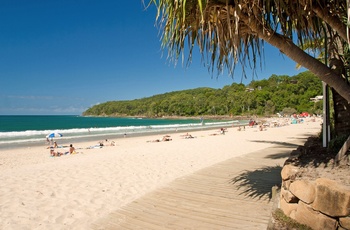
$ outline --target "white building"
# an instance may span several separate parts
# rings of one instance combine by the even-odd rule
[[[322,101],[323,100],[323,96],[321,95],[322,96],[317,96],[313,98],[310,98],[311,101],[315,102]]]

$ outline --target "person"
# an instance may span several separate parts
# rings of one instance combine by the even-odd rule
[[[57,142],[55,140],[54,143],[53,147],[55,148],[58,148]]]
[[[172,140],[169,135],[164,135],[166,136],[163,136],[162,140],[158,139],[147,141],[148,142],[156,142],[167,141],[171,141]]]
[[[225,135],[225,129],[223,128],[220,129],[220,134]]]
[[[165,137],[164,135],[162,141],[171,141],[172,140],[169,135],[165,135]]]
[[[263,131],[264,129],[264,128],[263,124],[260,124],[259,127],[259,131]]]
[[[50,148],[50,156],[55,157],[56,156],[60,156],[64,154],[60,152],[56,152],[55,153],[54,148]]]
[[[191,135],[192,134],[187,133],[184,135],[183,135],[185,139],[195,138]]]
[[[102,148],[103,147],[103,143],[102,146],[100,142],[99,144],[87,147],[87,149],[93,149]]]
[[[75,148],[74,148],[72,144],[70,144],[69,153],[70,154],[76,154]]]
[[[149,142],[160,142],[160,140],[159,139],[155,139],[155,140],[146,141]]]
[[[257,125],[256,121],[251,119],[250,118],[249,125],[249,126],[253,127],[253,126]]]

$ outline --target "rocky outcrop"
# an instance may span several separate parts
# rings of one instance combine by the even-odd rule
[[[317,230],[330,229],[328,230],[346,229],[350,230],[350,186],[343,185],[336,181],[328,178],[304,178],[300,175],[301,171],[300,167],[294,165],[288,162],[283,168],[281,173],[282,179],[282,185],[280,195],[280,207],[286,215],[294,219],[298,222],[309,226],[313,229]]]

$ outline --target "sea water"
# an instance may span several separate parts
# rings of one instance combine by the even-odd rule
[[[26,146],[44,144],[46,141],[46,136],[52,133],[59,133],[63,136],[55,139],[60,143],[66,143],[101,139],[125,137],[141,135],[146,135],[160,133],[170,133],[180,131],[184,131],[199,130],[218,127],[225,127],[233,125],[242,125],[247,124],[247,121],[229,120],[224,121],[222,120],[184,119],[161,119],[139,118],[103,117],[89,117],[69,115],[63,116],[16,115],[12,116],[4,115],[0,117],[0,148],[16,145]]]

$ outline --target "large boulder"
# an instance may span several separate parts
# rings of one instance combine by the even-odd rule
[[[304,180],[297,180],[293,182],[292,182],[289,188],[289,191],[305,203],[309,204],[313,202],[315,198],[315,193],[316,191],[314,182],[312,182]]]
[[[297,167],[296,167],[292,165],[288,164],[284,166],[281,172],[282,181],[283,180],[290,180],[288,179],[294,180],[296,177],[296,175],[298,172],[299,171]]]
[[[282,183],[281,187],[287,190],[288,190],[290,185],[292,181],[291,180],[287,180],[283,181],[282,179]]]
[[[298,203],[289,203],[285,201],[286,200],[282,198],[281,200],[280,198],[280,208],[286,216],[290,216],[291,213],[297,209],[298,205]]]
[[[345,229],[350,229],[350,217],[342,217],[344,218],[339,218],[339,222],[340,226],[344,228]]]
[[[299,201],[297,209],[293,216],[298,223],[304,224],[316,230],[325,230],[323,229],[331,230],[335,230],[337,227],[337,223],[336,219],[331,218],[321,213],[314,210],[308,205],[304,203],[301,201]]]
[[[290,192],[290,191],[285,189],[285,188],[282,187],[281,190],[281,195],[284,200],[288,203],[297,203],[299,201],[298,197],[297,197]]]
[[[313,209],[317,210],[327,215],[335,217],[345,217],[350,215],[350,188],[342,185],[332,180],[325,178],[320,178],[315,181],[316,193],[316,197],[312,205]]]

